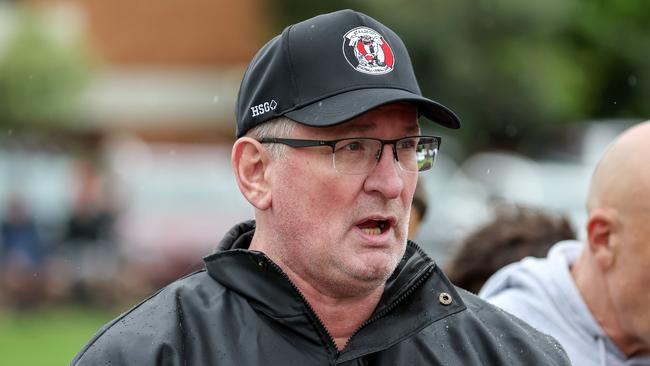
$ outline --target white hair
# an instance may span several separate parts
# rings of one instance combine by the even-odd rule
[[[290,137],[296,124],[296,122],[286,117],[282,116],[270,120],[254,127],[246,132],[245,136],[258,140],[265,138],[286,138]],[[283,159],[287,146],[283,144],[279,144],[265,144],[268,152],[272,159],[276,160]]]

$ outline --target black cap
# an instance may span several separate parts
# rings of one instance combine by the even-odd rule
[[[286,28],[283,32],[267,43],[254,57],[244,75],[238,95],[236,110],[237,126],[237,137],[243,136],[248,130],[273,118],[284,116],[303,124],[318,127],[331,126],[348,120],[384,104],[402,101],[415,102],[420,114],[433,121],[450,128],[459,128],[460,124],[458,117],[446,107],[422,96],[412,66],[407,50],[401,39],[390,29],[367,15],[349,9],[317,16]]]

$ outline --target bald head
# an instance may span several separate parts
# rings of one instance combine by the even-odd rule
[[[588,198],[587,243],[581,255],[572,267],[572,275],[584,301],[603,330],[627,356],[650,354],[650,273],[647,269],[650,260],[650,186],[650,121],[637,125],[625,131],[609,146],[594,172]]]
[[[602,208],[607,209],[612,209],[621,214],[625,214],[631,211],[635,212],[640,209],[650,209],[650,203],[640,197],[648,197],[650,190],[650,120],[627,129],[607,149],[603,157],[597,166],[592,177],[587,203],[587,207],[590,214],[596,209]]]

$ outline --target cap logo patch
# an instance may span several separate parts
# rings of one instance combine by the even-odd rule
[[[377,32],[371,28],[363,27],[358,27],[349,31],[344,35],[343,48],[344,55],[350,65],[357,71],[368,74],[379,75],[388,73],[393,70],[395,61],[393,52],[387,41]]]

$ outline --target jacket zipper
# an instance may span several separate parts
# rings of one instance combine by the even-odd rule
[[[274,262],[268,257],[264,256],[267,263],[279,273],[283,276],[283,277],[291,286],[299,296],[302,301],[310,314],[314,317],[320,330],[325,334],[329,342],[329,346],[335,351],[335,358],[341,353],[337,349],[335,341],[325,326],[320,318],[313,309],[307,300],[302,293],[284,271]]]
[[[378,320],[386,315],[392,311],[396,307],[405,299],[417,289],[430,277],[433,272],[434,264],[430,263],[427,268],[425,273],[422,274],[419,279],[394,301],[388,305],[380,312],[368,319],[357,328],[351,335],[343,348],[344,351],[348,344],[353,337],[366,326]]]
[[[425,271],[416,282],[394,301],[388,305],[380,312],[363,322],[351,335],[342,349],[345,350],[350,340],[360,331],[366,326],[383,317],[389,313],[428,279],[432,273],[435,265],[434,263],[430,263]],[[280,274],[291,286],[299,296],[302,301],[309,312],[315,319],[320,329],[326,336],[330,347],[335,350],[335,356],[338,357],[341,352],[339,351],[333,338],[325,326],[320,318],[313,309],[302,293],[284,271],[274,262],[269,258],[264,255],[265,261]]]

